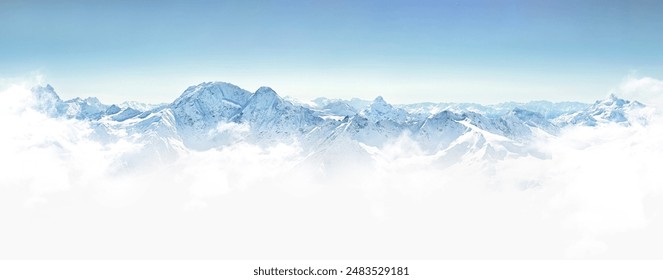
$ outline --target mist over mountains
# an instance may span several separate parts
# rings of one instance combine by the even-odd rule
[[[250,92],[228,83],[210,82],[189,87],[173,103],[152,105],[135,102],[104,104],[94,97],[62,100],[52,86],[15,86],[3,92],[0,107],[0,170],[0,216],[7,228],[0,236],[0,256],[35,258],[139,257],[152,258],[460,258],[661,257],[656,237],[663,233],[660,217],[663,179],[658,170],[663,153],[663,125],[655,107],[611,95],[592,104],[539,101],[490,105],[454,103],[391,104],[380,96],[373,100],[320,98],[305,102],[282,97],[266,86]]]

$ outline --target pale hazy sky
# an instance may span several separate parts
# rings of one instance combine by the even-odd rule
[[[322,96],[342,98],[357,97],[371,99],[380,94],[390,102],[441,101],[464,101],[490,103],[510,100],[523,101],[535,99],[590,101],[604,96],[630,74],[663,77],[663,1],[387,1],[304,0],[264,1],[25,1],[3,0],[0,4],[0,78],[7,80],[39,74],[65,98],[77,96],[96,96],[108,103],[130,100],[153,102],[171,102],[188,86],[206,81],[227,81],[252,91],[263,85],[271,86],[280,94],[306,99]]]

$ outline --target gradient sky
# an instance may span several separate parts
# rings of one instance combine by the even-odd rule
[[[342,98],[383,96],[390,102],[442,101],[491,103],[510,100],[523,101],[538,99],[591,101],[603,97],[629,75],[663,76],[663,1],[343,1],[78,1],[22,1],[2,0],[0,4],[0,75],[5,81],[40,74],[65,98],[77,96],[96,96],[108,103],[132,100],[151,102],[171,102],[188,86],[206,81],[227,81],[252,91],[263,85],[271,86],[280,94],[306,99],[322,96]]]

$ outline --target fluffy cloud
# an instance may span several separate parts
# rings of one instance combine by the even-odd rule
[[[654,105],[660,108],[663,106],[663,81],[652,77],[640,77],[630,76],[625,79],[617,90],[620,94],[627,98],[640,101],[652,105]]]

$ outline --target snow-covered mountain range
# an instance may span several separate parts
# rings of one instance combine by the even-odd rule
[[[646,106],[636,101],[627,101],[612,95],[593,104],[570,102],[555,103],[544,101],[521,103],[510,102],[493,105],[484,105],[465,103],[424,103],[401,105],[390,104],[380,96],[371,101],[358,99],[346,100],[320,98],[307,102],[299,102],[279,96],[272,88],[262,87],[253,93],[228,83],[220,82],[207,82],[187,88],[180,97],[169,104],[152,105],[133,102],[111,105],[102,104],[97,98],[62,100],[50,85],[33,87],[34,108],[54,118],[76,119],[89,122],[95,137],[101,141],[113,141],[123,138],[129,138],[143,144],[144,151],[163,159],[173,158],[188,151],[215,149],[240,142],[266,146],[281,143],[298,143],[309,160],[325,162],[325,158],[350,151],[370,158],[374,150],[403,137],[413,140],[421,151],[436,158],[445,165],[469,157],[488,159],[525,156],[545,157],[531,144],[537,139],[556,136],[564,129],[571,126],[592,126],[615,124],[626,126],[647,124],[637,113]]]

